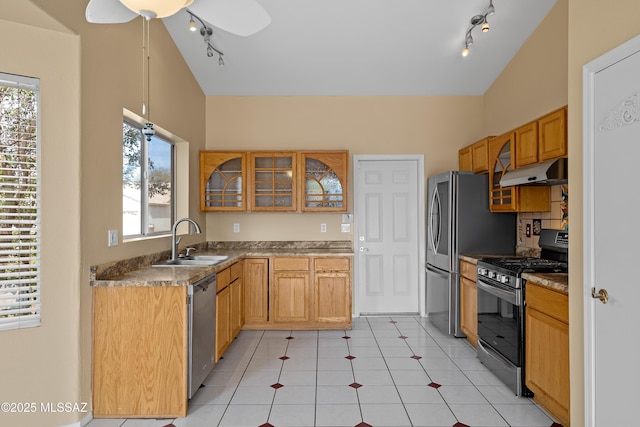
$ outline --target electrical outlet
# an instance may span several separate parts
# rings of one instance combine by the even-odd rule
[[[323,223],[324,224],[321,224],[320,230],[322,233],[326,233],[327,231],[327,225]]]
[[[234,223],[233,226],[233,232],[235,233],[239,233],[240,231],[240,224],[238,223]]]
[[[108,245],[109,247],[118,245],[118,230],[108,230]]]

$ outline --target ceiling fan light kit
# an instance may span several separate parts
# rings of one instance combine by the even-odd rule
[[[132,11],[148,19],[158,18],[162,18],[173,15],[183,8],[188,6],[195,0],[119,0],[123,5]]]
[[[464,47],[461,54],[464,57],[468,56],[469,52],[469,48],[473,43],[472,30],[478,26],[481,26],[481,30],[484,34],[490,30],[490,26],[488,22],[487,17],[495,13],[495,9],[493,5],[493,0],[490,0],[489,5],[483,14],[475,15],[470,19],[470,26],[465,35]]]

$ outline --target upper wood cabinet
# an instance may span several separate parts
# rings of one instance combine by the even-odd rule
[[[546,186],[518,186],[500,187],[500,180],[506,172],[513,169],[513,157],[512,152],[516,136],[516,132],[510,132],[493,139],[489,142],[489,155],[490,159],[489,180],[489,196],[490,210],[493,212],[538,212],[550,210],[550,187]]]
[[[300,153],[299,173],[303,184],[301,188],[301,211],[337,211],[346,212],[347,206],[348,151],[338,151],[336,152],[304,152]]]
[[[567,108],[563,107],[544,116],[515,130],[515,151],[514,168],[518,168],[532,164],[560,157],[567,156],[567,137],[566,122]]]
[[[459,170],[464,171],[472,171],[475,173],[486,173],[489,169],[489,141],[494,137],[487,137],[459,150]]]
[[[200,206],[202,211],[298,211],[347,212],[348,164],[348,151],[239,152],[224,152],[204,151],[200,152]]]
[[[249,187],[251,192],[250,203],[250,211],[295,211],[297,207],[296,178],[296,165],[297,157],[295,152],[261,152],[257,153],[250,153],[249,168]]]
[[[567,118],[567,108],[564,107],[549,114],[538,120],[539,134],[538,147],[539,161],[543,161],[560,157],[565,157],[567,154],[567,128],[566,124]]]
[[[247,211],[246,153],[240,152],[200,152],[200,210],[205,211]]]
[[[515,135],[515,151],[514,168],[521,167],[538,162],[538,127],[537,122],[532,122],[518,128],[514,131]]]

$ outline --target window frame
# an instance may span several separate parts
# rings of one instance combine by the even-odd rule
[[[140,175],[141,179],[140,186],[140,233],[134,234],[124,234],[124,209],[122,209],[121,218],[123,226],[123,241],[150,238],[158,236],[165,236],[171,234],[171,227],[167,230],[148,232],[149,224],[149,197],[148,193],[149,173],[149,143],[142,131],[145,121],[141,118],[125,110],[123,119],[123,123],[140,131],[141,150]],[[171,213],[170,224],[174,223],[177,216],[178,207],[177,192],[177,147],[177,141],[171,135],[160,128],[154,125],[155,134],[153,137],[170,145],[171,149],[171,204],[170,211]]]
[[[36,78],[5,73],[0,73],[0,86],[21,88],[33,91],[35,95],[35,163],[35,170],[27,177],[36,181],[29,185],[35,187],[33,205],[23,209],[28,210],[35,209],[35,213],[28,215],[24,218],[34,217],[26,224],[32,224],[31,232],[26,233],[24,229],[17,239],[11,239],[5,244],[4,239],[0,239],[0,276],[3,282],[0,288],[0,309],[6,309],[8,313],[0,314],[0,331],[20,329],[42,326],[41,314],[42,310],[41,289],[42,285],[41,264],[42,240],[42,204],[41,193],[42,177],[41,154],[41,117],[40,80]],[[14,272],[16,263],[12,264],[10,255],[15,255],[15,244],[22,248],[26,245],[31,248],[27,253],[31,268],[22,271],[16,276]],[[9,219],[16,216],[0,212],[0,226],[5,227],[24,224],[24,220]],[[6,297],[7,293],[2,292],[5,286],[13,284],[19,286],[16,299],[11,300]],[[1,190],[12,192],[11,186],[8,185]],[[30,299],[25,299],[24,294],[28,294]],[[26,260],[20,259],[20,265]],[[27,284],[27,287],[18,285]],[[7,279],[13,277],[13,280]]]

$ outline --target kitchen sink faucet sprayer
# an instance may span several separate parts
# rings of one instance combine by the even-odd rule
[[[171,256],[171,260],[176,260],[177,258],[178,248],[181,238],[176,239],[176,231],[179,224],[186,221],[191,223],[195,229],[196,233],[199,234],[202,232],[198,224],[193,220],[189,218],[181,218],[174,223],[172,229],[172,246],[171,248],[172,252]]]

